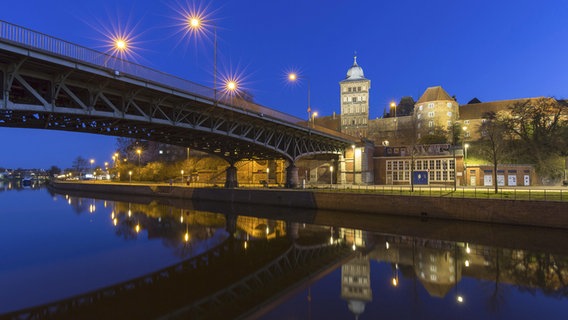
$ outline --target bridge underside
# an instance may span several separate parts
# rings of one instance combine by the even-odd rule
[[[48,129],[98,134],[150,140],[199,150],[218,155],[233,163],[241,159],[286,159],[292,162],[302,156],[316,154],[337,154],[349,143],[298,124],[289,123],[263,114],[261,109],[255,110],[255,105],[234,97],[226,97],[213,101],[209,98],[178,91],[123,74],[119,76],[98,66],[80,65],[45,56],[38,58],[25,57],[20,54],[0,51],[0,67],[2,86],[0,106],[0,126],[9,127]]]

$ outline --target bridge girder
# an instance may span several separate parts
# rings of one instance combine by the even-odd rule
[[[306,127],[299,123],[291,123],[264,114],[252,104],[241,99],[224,97],[215,101],[199,95],[175,90],[151,81],[124,74],[119,75],[99,66],[69,61],[61,57],[42,54],[5,43],[0,38],[0,69],[3,89],[0,104],[0,126],[9,127],[34,128],[81,132],[150,140],[199,150],[220,156],[232,163],[242,159],[285,159],[293,163],[300,157],[315,154],[339,154],[353,142],[343,137],[335,136]]]

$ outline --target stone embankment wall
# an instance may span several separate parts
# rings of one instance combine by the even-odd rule
[[[415,217],[426,219],[442,219],[529,226],[561,228],[568,229],[568,202],[459,198],[385,195],[297,190],[255,189],[225,189],[217,188],[197,189],[185,187],[122,184],[52,182],[52,186],[61,191],[67,190],[140,196],[177,198],[207,201],[216,201],[295,208],[342,211],[346,212]]]

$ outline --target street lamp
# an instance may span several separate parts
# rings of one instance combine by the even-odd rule
[[[268,188],[269,180],[269,172],[270,170],[267,166],[266,171],[266,185]]]
[[[132,180],[132,171],[130,171],[128,172],[129,176],[129,181],[131,184]]]
[[[310,98],[310,79],[306,77],[301,77],[304,78],[307,80],[307,103],[308,123],[308,128],[311,117],[311,113]],[[298,74],[293,72],[292,72],[288,74],[288,77],[289,81],[294,82],[298,80],[300,78]],[[316,113],[315,113],[316,115],[318,114]]]
[[[199,12],[197,13],[190,13],[187,17],[187,27],[195,32],[204,30],[202,29],[207,27],[207,23],[210,23],[210,21],[205,19],[206,18],[205,13]],[[214,41],[214,67],[213,78],[214,102],[217,103],[217,29],[215,25],[213,25]]]
[[[312,127],[315,128],[315,119],[318,115],[318,113],[317,112],[313,112],[312,115]]]
[[[142,150],[139,148],[135,150],[138,155],[138,176],[139,180],[141,180],[140,173],[141,169],[140,171],[141,161],[141,154]]]
[[[330,165],[330,188],[332,188],[333,182],[333,165]]]
[[[181,173],[181,183],[183,184],[184,171],[182,168]]]
[[[352,148],[353,157],[352,155],[353,160],[352,163],[353,169],[353,173],[352,184],[355,185],[355,177],[356,173],[355,168],[355,144],[354,144],[351,146]]]

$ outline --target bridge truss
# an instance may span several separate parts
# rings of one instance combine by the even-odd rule
[[[320,154],[339,154],[353,143],[353,138],[330,130],[315,130],[309,127],[307,121],[234,97],[215,93],[212,89],[86,48],[14,25],[0,21],[0,78],[2,90],[0,94],[0,126],[61,130],[142,139],[201,150],[225,158],[231,165],[242,159],[286,159],[293,163],[302,156]]]

